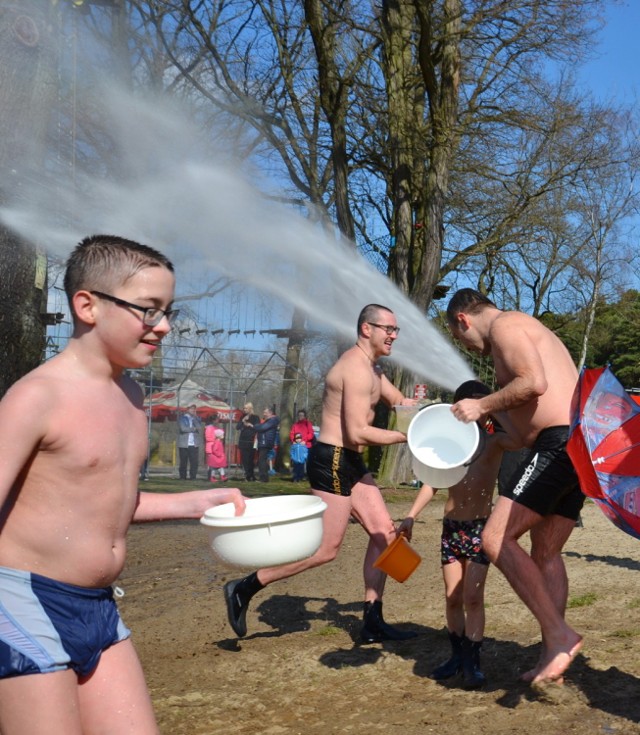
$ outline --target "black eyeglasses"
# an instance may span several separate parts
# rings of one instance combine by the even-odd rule
[[[143,313],[142,321],[146,326],[153,327],[157,326],[165,316],[171,326],[179,314],[179,309],[164,310],[154,307],[145,307],[138,305],[99,291],[90,291],[90,293],[98,297],[112,302],[117,305],[134,309]]]
[[[400,327],[388,325],[384,325],[375,323],[367,322],[370,325],[384,330],[387,336],[398,335],[400,331]]]

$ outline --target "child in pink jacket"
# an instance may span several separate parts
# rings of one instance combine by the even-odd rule
[[[225,452],[225,448],[223,440],[224,436],[224,431],[211,425],[205,426],[205,448],[206,462],[208,469],[209,479],[212,483],[217,481],[216,475],[216,471],[218,472],[222,481],[227,479],[226,472],[227,462]]]

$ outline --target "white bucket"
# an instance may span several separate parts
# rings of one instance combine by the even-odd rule
[[[462,480],[467,472],[469,464],[477,453],[480,439],[480,432],[476,422],[464,423],[458,420],[452,413],[450,404],[433,404],[421,410],[412,420],[407,433],[408,446],[413,456],[412,467],[415,476],[424,483],[436,488],[448,488]]]
[[[273,566],[300,560],[310,556],[319,548],[323,533],[323,516],[327,504],[315,495],[286,495],[246,499],[246,512],[241,516],[234,516],[235,509],[232,502],[208,509],[201,518],[201,522],[207,529],[209,544],[214,555],[219,559],[232,566],[258,568]]]

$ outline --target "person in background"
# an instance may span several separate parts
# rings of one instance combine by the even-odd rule
[[[171,262],[156,250],[124,238],[98,234],[83,240],[70,254],[63,279],[73,321],[73,334],[64,350],[17,381],[0,401],[0,447],[10,448],[0,465],[0,499],[2,522],[0,541],[0,731],[5,735],[32,735],[50,733],[129,733],[155,735],[159,733],[140,661],[115,603],[113,587],[126,562],[126,536],[131,523],[178,519],[199,519],[208,507],[232,501],[238,516],[246,509],[245,499],[236,487],[176,493],[138,492],[139,470],[148,451],[148,435],[142,390],[125,371],[148,369],[178,312],[173,307],[175,281]]]
[[[293,444],[296,434],[300,434],[303,442],[310,449],[316,439],[312,422],[308,420],[307,415],[305,410],[299,410],[297,414],[297,421],[292,425],[289,436],[291,444]]]
[[[239,431],[238,444],[243,469],[246,481],[255,481],[255,447],[256,435],[255,428],[260,422],[259,416],[254,413],[254,408],[252,402],[246,402],[244,406],[244,412],[242,417],[235,427]]]
[[[441,538],[441,563],[445,590],[447,631],[451,647],[451,657],[429,675],[433,680],[445,680],[462,673],[464,688],[473,689],[484,686],[485,676],[480,667],[480,649],[483,641],[485,624],[484,591],[489,562],[482,549],[481,534],[491,511],[493,494],[504,451],[517,445],[500,429],[496,430],[492,420],[480,424],[480,437],[479,450],[463,479],[449,488],[445,505]],[[405,534],[411,541],[415,519],[437,492],[436,488],[423,484],[407,516],[399,526],[399,532]],[[470,397],[477,398],[491,393],[491,389],[480,381],[472,380],[460,385],[454,395],[454,402]]]
[[[384,446],[407,442],[403,432],[373,426],[375,408],[381,399],[388,405],[414,405],[417,401],[405,397],[392,385],[378,364],[378,359],[389,356],[399,331],[394,313],[384,305],[370,304],[362,309],[357,321],[357,343],[345,352],[330,369],[325,380],[320,436],[309,451],[307,471],[312,493],[322,499],[328,506],[323,515],[323,537],[318,551],[310,557],[294,563],[259,570],[243,578],[229,581],[223,586],[229,622],[238,637],[246,635],[246,615],[251,598],[269,584],[330,562],[335,559],[342,545],[351,517],[356,519],[370,537],[363,565],[365,593],[364,612],[360,640],[364,643],[404,640],[416,636],[415,631],[404,631],[387,624],[382,615],[382,597],[387,576],[373,565],[375,560],[396,536],[396,530],[381,493],[363,460],[362,451],[365,446]]]
[[[523,680],[531,682],[562,681],[563,675],[583,645],[582,637],[566,623],[565,616],[569,582],[561,552],[577,522],[584,500],[575,470],[566,450],[569,431],[572,398],[578,378],[577,370],[568,350],[556,335],[535,318],[520,312],[499,310],[484,294],[469,288],[456,291],[447,306],[447,321],[452,335],[470,350],[492,358],[499,390],[481,398],[465,398],[453,404],[451,413],[463,422],[480,421],[496,413],[505,430],[530,451],[499,496],[482,535],[483,550],[491,561],[499,568],[541,626],[542,650],[537,665],[522,676]],[[530,531],[531,546],[529,552],[520,545],[519,539]]]
[[[204,453],[205,465],[207,468],[207,478],[210,482],[212,476],[211,472],[210,457],[212,444],[215,438],[215,431],[217,427],[214,414],[211,414],[205,418],[204,435]]]
[[[305,477],[305,467],[309,451],[306,445],[303,441],[301,434],[294,434],[294,440],[290,448],[290,455],[292,466],[292,482],[302,482]]]
[[[275,468],[277,456],[280,446],[280,435],[278,430],[275,435],[273,447],[269,451],[267,455],[268,470],[268,474],[271,476],[277,474]]]
[[[257,435],[258,457],[258,472],[260,482],[265,483],[269,481],[270,468],[269,461],[270,453],[275,460],[275,449],[278,439],[279,417],[275,415],[270,407],[266,407],[263,411],[263,422],[255,426],[255,430]]]
[[[185,480],[187,479],[187,469],[189,472],[189,480],[196,480],[199,462],[199,453],[202,442],[202,423],[196,412],[196,406],[191,404],[186,412],[181,415],[178,420],[179,478]]]
[[[227,481],[226,471],[227,467],[227,461],[224,440],[224,430],[218,428],[213,425],[205,426],[205,444],[206,462],[208,469],[208,480],[215,483],[219,478],[215,475],[219,475],[220,481]]]

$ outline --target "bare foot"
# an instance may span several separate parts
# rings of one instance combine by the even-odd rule
[[[527,683],[531,683],[535,678],[542,667],[545,659],[546,653],[546,647],[543,640],[542,645],[538,660],[533,668],[523,673],[519,678],[520,681]]]
[[[573,646],[568,650],[559,650],[555,652],[551,651],[539,665],[536,673],[531,681],[534,684],[552,681],[562,683],[564,673],[580,650],[583,644],[583,639],[580,636]]]

